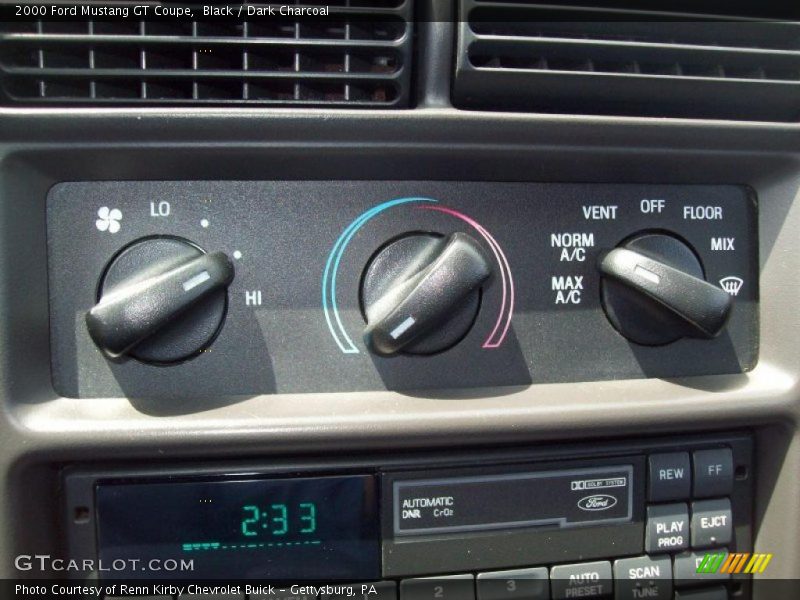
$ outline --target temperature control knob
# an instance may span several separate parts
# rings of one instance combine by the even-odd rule
[[[705,280],[702,265],[692,249],[684,242],[676,237],[662,233],[646,233],[634,237],[602,258],[598,268],[602,274],[601,295],[604,308],[612,325],[629,340],[644,345],[663,345],[684,337],[712,338],[719,334],[727,322],[732,305],[730,295]]]
[[[464,233],[456,233],[446,237],[437,234],[415,233],[402,236],[380,249],[371,260],[363,275],[361,289],[361,307],[367,321],[364,337],[366,343],[376,354],[389,355],[401,352],[412,354],[431,354],[445,350],[456,344],[468,333],[476,318],[480,304],[480,287],[491,275],[491,263],[482,247],[475,239]]]
[[[234,268],[229,258],[222,252],[208,254],[188,240],[168,237],[145,238],[129,245],[113,258],[103,274],[99,287],[98,302],[87,314],[86,320],[89,332],[96,344],[111,358],[127,355],[149,363],[172,363],[195,356],[213,341],[224,321],[227,304],[227,287],[233,280]]]

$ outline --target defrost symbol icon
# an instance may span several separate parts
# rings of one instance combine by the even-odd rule
[[[108,231],[108,232],[113,234],[119,231],[121,227],[120,220],[121,222],[122,215],[121,211],[116,208],[110,209],[106,206],[102,206],[97,212],[98,218],[95,223],[97,229],[102,232]]]
[[[723,290],[732,296],[737,296],[739,292],[742,287],[744,282],[741,278],[733,276],[727,276],[729,277],[722,278],[719,283]]]

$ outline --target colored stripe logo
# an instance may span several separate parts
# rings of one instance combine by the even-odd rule
[[[770,553],[733,553],[729,554],[723,553],[707,553],[697,567],[696,572],[699,574],[712,574],[716,573],[725,574],[738,574],[743,573],[748,574],[763,573],[774,555]]]

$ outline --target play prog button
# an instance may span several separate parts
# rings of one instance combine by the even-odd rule
[[[685,549],[689,547],[689,519],[688,508],[685,503],[655,505],[647,507],[647,520],[645,538],[645,551],[650,554],[676,551]]]

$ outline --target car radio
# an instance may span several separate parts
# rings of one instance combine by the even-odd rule
[[[97,561],[97,576],[105,580],[159,579],[240,582],[377,582],[378,598],[483,600],[525,598],[605,597],[615,593],[617,598],[672,598],[672,591],[726,587],[748,594],[748,578],[720,572],[700,572],[705,555],[752,550],[752,440],[746,433],[711,436],[468,453],[287,463],[229,463],[196,467],[95,469],[75,466],[64,473],[67,529],[70,557]],[[142,565],[192,565],[189,571],[142,569]]]

